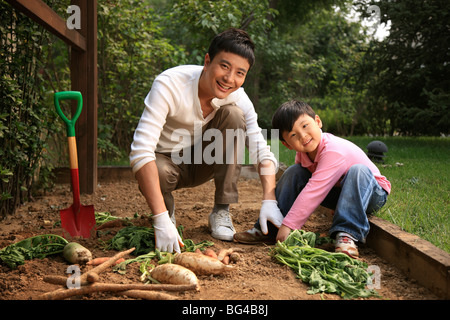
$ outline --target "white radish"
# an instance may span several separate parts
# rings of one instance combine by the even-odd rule
[[[78,243],[74,242],[69,242],[71,243],[66,244],[63,250],[63,255],[65,259],[69,262],[73,264],[84,264],[92,260],[92,254],[89,250]]]
[[[198,253],[190,252],[182,252],[184,253],[177,254],[174,259],[174,263],[185,267],[191,270],[198,275],[217,275],[234,270],[235,268],[232,266],[223,264],[222,262],[215,258]]]
[[[150,273],[151,277],[156,280],[162,283],[167,284],[192,285],[196,285],[198,291],[199,286],[197,277],[194,272],[180,265],[168,263],[157,266]]]

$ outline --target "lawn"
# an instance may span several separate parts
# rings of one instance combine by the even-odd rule
[[[374,140],[379,140],[385,143],[388,149],[384,163],[376,163],[382,174],[389,179],[392,185],[392,191],[385,206],[376,215],[399,226],[404,230],[417,235],[450,253],[450,219],[448,207],[450,185],[449,181],[450,171],[449,167],[450,159],[450,139],[437,137],[347,137],[366,152],[368,143]],[[280,144],[279,151],[279,160],[287,165],[293,164],[295,153],[289,150]]]

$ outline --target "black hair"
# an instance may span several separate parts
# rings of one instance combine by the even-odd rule
[[[272,129],[276,129],[280,130],[279,135],[280,140],[284,141],[281,135],[285,132],[290,132],[292,129],[294,124],[300,116],[305,114],[315,119],[316,114],[312,108],[306,103],[302,101],[295,100],[291,100],[282,104],[275,112],[272,119]]]
[[[230,28],[216,35],[209,46],[208,53],[211,61],[219,52],[223,51],[233,53],[243,57],[247,59],[251,68],[254,63],[255,59],[254,51],[255,47],[253,42],[246,31],[240,29],[234,28]]]

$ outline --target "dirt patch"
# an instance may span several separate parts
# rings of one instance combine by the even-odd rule
[[[270,246],[262,245],[251,246],[217,240],[211,237],[208,228],[208,216],[212,208],[214,189],[213,183],[210,182],[195,188],[175,191],[177,224],[184,225],[184,237],[197,242],[208,240],[214,242],[213,250],[231,247],[239,247],[244,250],[243,257],[236,265],[237,269],[228,275],[199,277],[201,288],[199,292],[187,292],[174,294],[180,299],[185,300],[338,300],[342,299],[335,294],[307,295],[308,285],[301,282],[289,268],[276,262],[269,256]],[[20,207],[15,214],[0,221],[0,248],[34,235],[52,233],[61,235],[61,229],[52,226],[59,218],[59,210],[71,206],[72,197],[69,185],[64,184],[56,186],[52,192]],[[61,287],[43,282],[43,277],[47,275],[59,275],[64,276],[69,265],[61,256],[51,256],[47,258],[31,260],[14,270],[0,264],[0,300],[22,300],[37,299],[44,293]],[[123,217],[132,217],[135,213],[142,215],[150,212],[138,189],[136,181],[127,181],[117,183],[101,183],[93,195],[82,195],[82,203],[88,205],[93,204],[97,212],[107,211],[116,216]],[[414,280],[406,278],[398,269],[377,256],[369,247],[360,246],[360,257],[370,265],[377,265],[381,271],[381,289],[377,290],[385,300],[423,300],[438,299],[429,290],[418,285]],[[243,180],[239,180],[239,203],[231,205],[234,224],[238,232],[246,230],[253,226],[259,214],[261,195],[261,186],[258,180]],[[326,233],[331,224],[331,212],[321,206],[306,223],[305,230]],[[128,272],[124,275],[109,271],[101,274],[101,281],[112,283],[140,283],[138,264],[132,264],[127,267]],[[94,256],[113,256],[116,251],[104,252],[104,242],[113,236],[119,229],[110,229],[111,232],[95,239],[85,239],[78,241],[91,250]],[[128,299],[110,293],[97,293],[71,299],[101,300]],[[149,225],[148,218],[142,218],[136,221],[142,225]],[[89,267],[82,267],[81,272],[85,272]]]

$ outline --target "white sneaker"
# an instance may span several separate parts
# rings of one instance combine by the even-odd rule
[[[339,232],[336,236],[335,251],[336,252],[344,253],[353,258],[358,258],[359,256],[357,245],[355,244],[356,240],[352,236],[348,234],[343,232]]]
[[[232,222],[231,215],[228,211],[222,209],[215,212],[213,211],[209,216],[209,226],[211,233],[212,237],[220,240],[229,241],[233,241],[233,237],[235,233],[235,229]]]

